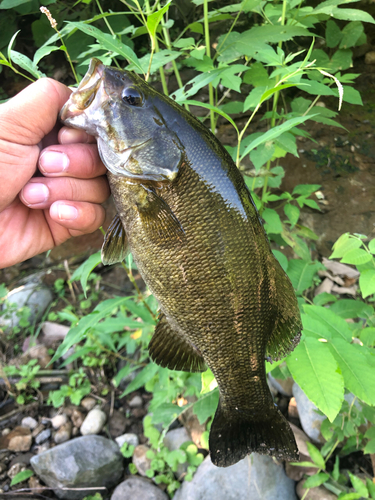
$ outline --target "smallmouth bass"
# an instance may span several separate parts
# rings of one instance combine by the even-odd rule
[[[210,367],[218,382],[220,398],[210,432],[209,443],[212,462],[221,467],[233,465],[251,452],[272,455],[280,459],[298,460],[298,450],[290,426],[274,403],[266,381],[265,358],[279,359],[289,353],[299,342],[301,326],[298,305],[291,283],[272,253],[255,205],[239,171],[224,148],[205,126],[171,99],[159,93],[136,74],[103,65],[99,60],[93,59],[86,75],[61,112],[61,119],[65,125],[84,130],[97,138],[100,155],[108,171],[108,178],[118,213],[107,231],[102,250],[103,264],[111,264],[123,260],[129,248],[141,274],[160,305],[159,320],[149,346],[150,358],[158,364],[171,369],[201,372]]]

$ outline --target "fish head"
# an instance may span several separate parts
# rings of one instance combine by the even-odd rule
[[[168,112],[173,113],[173,107],[166,105],[165,99],[139,76],[132,72],[103,65],[98,59],[92,59],[88,71],[78,87],[72,94],[60,113],[60,118],[65,125],[83,130],[97,138],[99,153],[104,164],[112,174],[132,179],[158,181],[174,181],[183,158],[184,149],[171,124],[171,119],[168,126]]]

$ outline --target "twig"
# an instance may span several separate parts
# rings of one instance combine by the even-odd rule
[[[76,298],[75,294],[71,281],[71,275],[68,262],[66,258],[64,261],[64,266],[66,273],[68,277],[68,285],[72,298],[73,302],[76,302]]]

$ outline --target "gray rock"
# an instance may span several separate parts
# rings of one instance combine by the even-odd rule
[[[338,497],[329,491],[323,486],[318,487],[310,488],[307,494],[304,498],[306,500],[336,500]],[[299,498],[302,498],[306,493],[306,489],[302,487],[306,480],[304,479],[297,484],[296,491]]]
[[[143,400],[139,395],[135,395],[128,403],[129,407],[134,408],[139,408],[143,406]]]
[[[134,476],[119,484],[114,491],[110,499],[112,500],[168,500],[169,499],[168,495],[159,488],[144,478],[136,476]]]
[[[293,378],[289,377],[285,379],[277,379],[273,377],[271,373],[269,373],[268,376],[269,381],[272,386],[281,394],[288,397],[292,397]]]
[[[29,416],[22,419],[21,424],[22,427],[24,427],[28,428],[32,430],[37,427],[38,423],[35,419]]]
[[[30,308],[30,312],[29,321],[31,324],[41,318],[44,312],[53,299],[52,293],[49,289],[37,282],[30,282],[15,289],[9,292],[6,298],[8,303],[16,305],[18,310],[26,306]],[[0,324],[5,327],[16,326],[19,322],[19,318],[15,312],[11,314],[10,318],[0,318]]]
[[[39,445],[43,443],[49,439],[51,435],[51,430],[49,429],[45,429],[36,436],[35,439],[36,444]]]
[[[83,436],[93,434],[99,434],[102,430],[106,421],[106,414],[98,408],[93,408],[87,415],[81,426],[80,431]]]
[[[55,494],[60,498],[72,500],[80,500],[89,494],[94,495],[94,490],[87,491],[84,488],[102,486],[109,488],[115,485],[121,478],[123,471],[123,458],[116,443],[100,436],[93,435],[80,437],[59,445],[41,454],[34,456],[31,460],[31,464],[37,476],[54,489]],[[64,490],[61,488],[83,488],[81,491]],[[103,490],[97,490],[104,496]]]
[[[10,467],[7,473],[8,477],[11,479],[12,479],[19,473],[25,470],[26,469],[26,465],[21,463],[16,463]]]
[[[182,444],[188,441],[191,441],[191,437],[185,428],[186,427],[182,427],[167,432],[165,436],[163,441],[165,446],[171,451],[178,450]]]
[[[151,466],[151,460],[145,456],[150,449],[148,446],[144,445],[138,445],[135,449],[133,454],[132,461],[136,468],[139,474],[143,476],[146,476],[146,472]]]
[[[67,326],[52,322],[46,320],[42,325],[42,331],[41,340],[43,344],[48,347],[51,347],[55,342],[64,340],[70,328]]]
[[[65,424],[61,426],[55,434],[54,436],[54,440],[56,444],[59,444],[63,443],[67,441],[71,438],[72,430],[72,423],[70,422],[66,422]]]
[[[326,417],[317,413],[318,408],[309,400],[301,388],[295,383],[293,386],[293,394],[295,398],[297,406],[299,416],[302,427],[304,431],[310,439],[318,443],[321,442],[321,438],[320,429],[322,422]]]
[[[219,468],[213,465],[209,456],[201,464],[191,482],[184,482],[181,488],[174,496],[174,500],[236,500],[240,499],[253,500],[296,500],[295,491],[295,483],[285,475],[283,467],[275,463],[272,458],[254,453],[232,466],[225,468]]]
[[[138,446],[139,442],[138,436],[136,434],[130,433],[126,433],[114,439],[120,448],[125,444],[123,443],[128,443],[129,445]]]

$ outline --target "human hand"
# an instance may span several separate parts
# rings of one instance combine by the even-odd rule
[[[101,205],[109,196],[109,188],[105,174],[106,170],[99,157],[95,140],[84,132],[63,127],[57,132],[56,124],[59,111],[68,99],[71,92],[67,87],[55,80],[44,78],[33,83],[5,104],[0,104],[0,268],[8,267],[61,244],[70,237],[92,232],[101,226],[105,217],[105,211]]]

